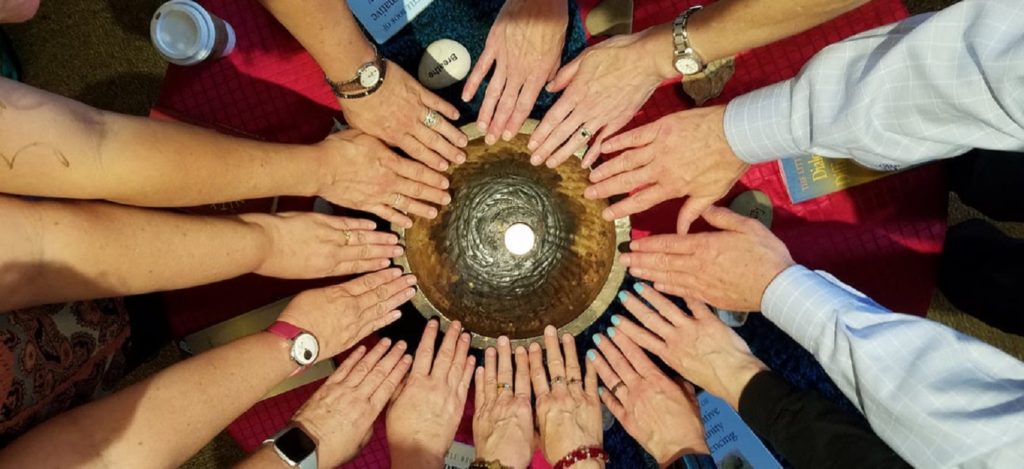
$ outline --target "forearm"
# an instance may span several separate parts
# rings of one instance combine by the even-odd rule
[[[345,1],[329,0],[306,0],[299,2],[291,0],[259,0],[277,19],[295,37],[320,65],[329,78],[335,81],[346,81],[352,79],[361,65],[374,59],[373,47],[364,35]]]
[[[812,391],[800,391],[772,371],[762,371],[749,380],[743,391],[737,410],[743,419],[756,433],[764,438],[789,461],[797,468],[835,467],[848,468],[903,468],[909,466],[870,429],[863,421]]]
[[[1024,75],[1024,32],[1017,28],[990,27],[994,24],[1016,24],[1024,20],[1024,5],[1014,0],[964,1],[931,15],[920,15],[898,23],[871,30],[825,48],[811,59],[797,77],[744,95],[728,103],[725,119],[727,141],[740,159],[752,164],[796,155],[813,153],[832,158],[850,158],[875,169],[894,170],[932,160],[956,156],[972,148],[1024,151],[1024,109],[1019,104],[1019,82]]]
[[[761,305],[764,315],[813,354],[843,393],[860,409],[879,436],[912,465],[920,467],[945,466],[997,461],[1003,448],[1011,448],[1024,439],[1024,428],[1018,424],[1024,413],[1020,398],[1024,391],[1024,364],[987,344],[926,319],[890,312],[862,294],[826,274],[812,272],[798,265],[781,272],[766,289]]]
[[[273,448],[269,445],[263,445],[257,450],[234,467],[241,469],[284,469],[289,467],[275,452]],[[392,461],[392,467],[404,467],[397,465]]]
[[[39,426],[11,444],[0,456],[5,462],[15,466],[79,467],[84,466],[113,467],[178,467],[234,419],[296,369],[288,354],[288,342],[268,333],[258,333],[181,362],[144,381],[102,400],[88,404],[61,415]]]
[[[10,228],[0,235],[7,247],[0,262],[0,290],[7,292],[0,300],[0,311],[35,305],[82,299],[125,295],[182,288],[230,278],[253,271],[260,266],[268,252],[269,239],[261,227],[233,217],[200,217],[93,202],[24,201],[0,196],[0,212]]]
[[[0,192],[39,196],[86,199],[103,199],[139,206],[186,206],[282,195],[309,196],[318,191],[320,159],[314,147],[265,143],[229,136],[192,126],[100,111],[71,100],[4,79],[0,80]]]

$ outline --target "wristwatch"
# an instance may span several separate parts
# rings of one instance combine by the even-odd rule
[[[303,469],[317,469],[318,465],[317,456],[317,442],[299,426],[295,424],[291,424],[266,440],[263,444],[272,444],[275,452],[288,466]]]
[[[674,66],[683,76],[692,75],[703,71],[705,65],[694,49],[690,46],[687,31],[687,25],[689,17],[694,13],[704,8],[699,5],[687,9],[680,14],[675,20],[673,24],[674,60]]]
[[[354,78],[345,82],[333,82],[325,73],[325,80],[332,89],[335,96],[341,99],[350,99],[366,97],[374,93],[383,84],[386,73],[386,61],[380,57],[375,46],[373,46],[374,56],[374,60],[370,62],[365,63],[358,69]]]
[[[300,366],[293,374],[297,373],[315,362],[319,354],[319,343],[315,336],[304,330],[285,321],[277,321],[267,328],[267,332],[274,334],[291,342],[290,357]]]

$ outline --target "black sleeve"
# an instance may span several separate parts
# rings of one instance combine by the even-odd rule
[[[822,468],[910,468],[908,464],[881,440],[864,421],[859,419],[812,391],[799,391],[778,374],[770,371],[764,371],[757,374],[743,390],[739,403],[739,414],[756,433],[766,440],[797,469]]]

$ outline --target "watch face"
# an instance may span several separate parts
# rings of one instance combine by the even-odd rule
[[[307,333],[302,333],[295,337],[292,348],[292,358],[298,363],[303,366],[311,364],[316,360],[319,352],[319,346],[315,337]]]
[[[380,69],[375,65],[367,65],[359,70],[359,77],[360,85],[365,88],[372,88],[380,81]]]
[[[316,451],[316,446],[313,440],[299,427],[293,427],[286,432],[274,441],[274,445],[284,456],[297,465]]]
[[[688,54],[677,58],[675,62],[675,68],[681,73],[685,75],[690,75],[698,73],[700,70],[700,65],[696,59]]]

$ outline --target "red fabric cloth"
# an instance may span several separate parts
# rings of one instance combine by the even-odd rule
[[[774,232],[786,242],[798,262],[829,271],[892,309],[922,315],[930,303],[937,263],[945,232],[946,196],[939,165],[925,166],[798,205],[790,203],[775,163],[754,166],[730,196],[752,187],[767,192],[775,206]],[[338,106],[323,81],[320,69],[283,27],[255,2],[205,0],[204,6],[233,25],[239,38],[236,51],[223,60],[191,67],[170,66],[154,113],[258,139],[283,142],[315,142],[327,135]],[[719,104],[748,91],[791,77],[818,49],[856,33],[904,18],[908,14],[899,0],[876,0],[826,24],[786,40],[741,55],[736,61],[736,72],[722,96],[709,104]],[[176,333],[182,336],[305,287],[303,283],[247,277],[168,295],[169,309]],[[251,452],[268,436],[278,430],[319,385],[314,383],[257,404],[227,428],[244,449]],[[690,106],[677,86],[666,86],[658,90],[629,126],[634,127]],[[672,20],[680,10],[698,2],[687,0],[637,1],[634,31]],[[633,218],[634,236],[673,231],[679,201],[671,201]],[[357,459],[345,466],[353,468],[387,467],[389,462],[382,418],[375,423],[373,438]],[[471,442],[472,403],[468,404],[457,440]],[[598,0],[578,0],[584,16]]]

